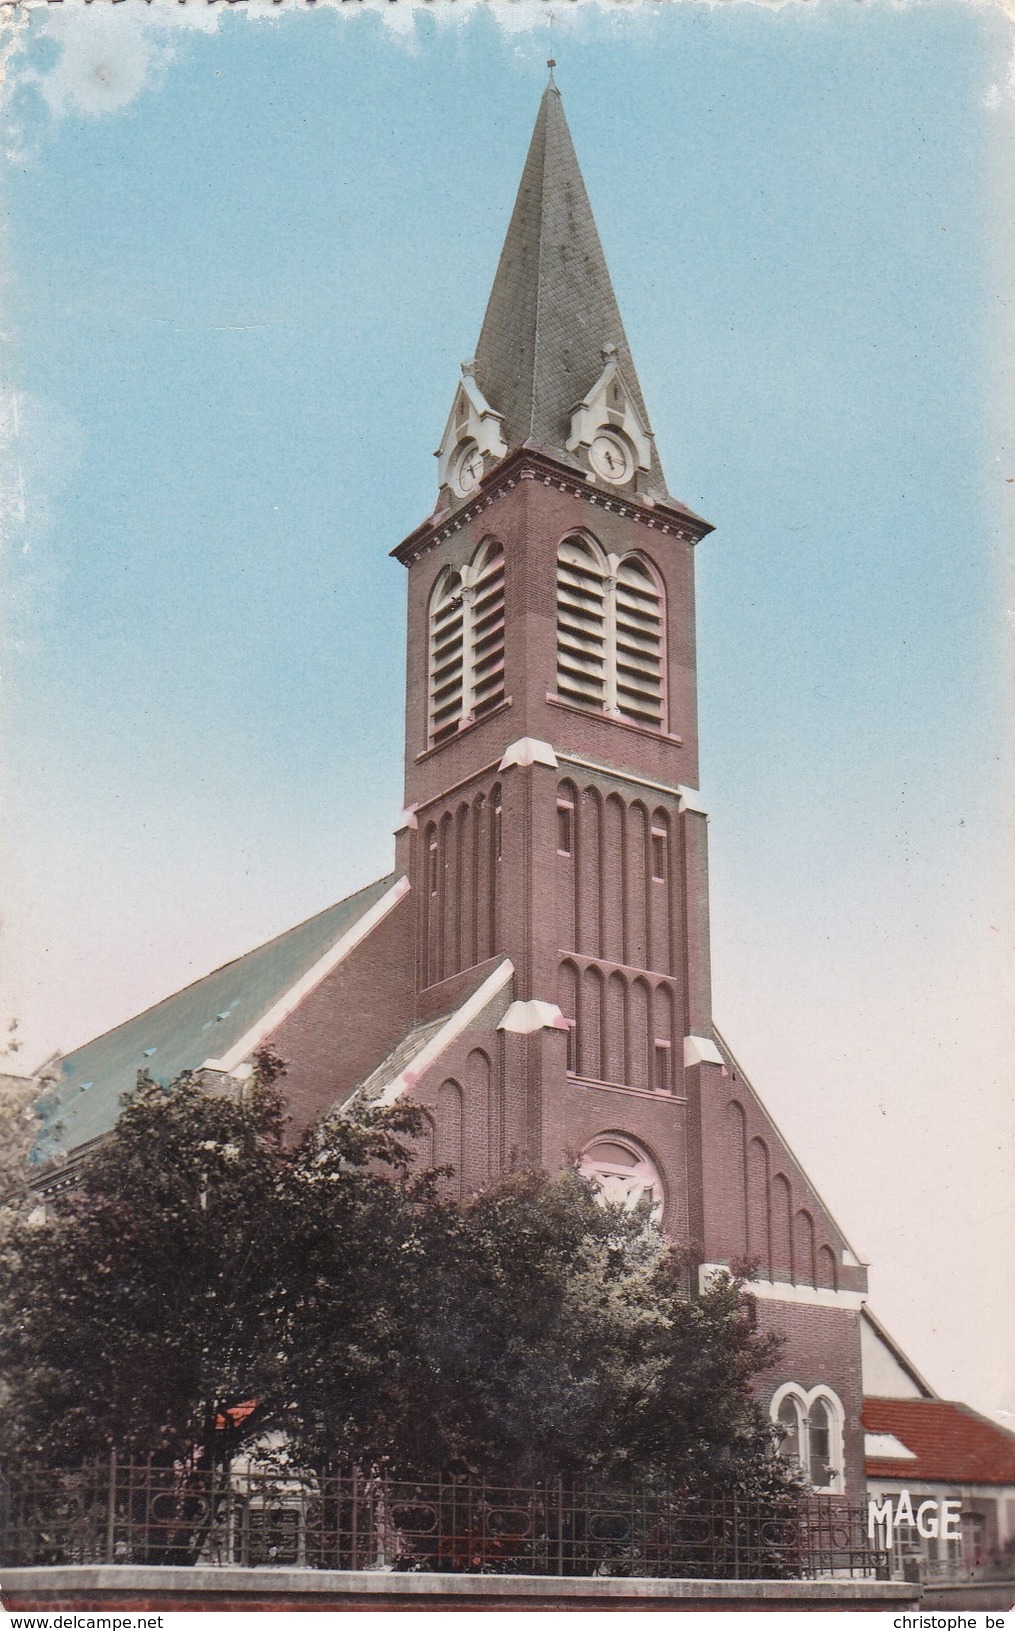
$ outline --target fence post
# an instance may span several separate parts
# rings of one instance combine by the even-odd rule
[[[739,1541],[740,1537],[739,1532],[740,1521],[739,1498],[735,1491],[732,1497],[732,1525],[733,1547],[733,1566],[735,1579],[740,1579]],[[748,1512],[749,1510],[749,1496],[748,1499]]]
[[[563,1563],[564,1559],[564,1534],[562,1477],[558,1474],[557,1483],[557,1507],[558,1563],[557,1574],[562,1577],[564,1573]]]
[[[110,1453],[108,1473],[105,1561],[110,1564],[114,1563],[116,1504],[117,1461],[116,1448],[112,1447]]]
[[[351,1474],[351,1569],[356,1570],[358,1566],[358,1466],[354,1464]]]

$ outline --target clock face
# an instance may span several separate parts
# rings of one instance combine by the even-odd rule
[[[629,480],[633,472],[634,462],[631,451],[626,441],[612,431],[599,430],[593,439],[589,451],[589,461],[595,473],[605,480],[619,485]]]
[[[484,465],[483,458],[476,443],[470,440],[462,443],[454,456],[452,467],[452,482],[457,492],[463,496],[475,490],[478,486],[484,473]]]

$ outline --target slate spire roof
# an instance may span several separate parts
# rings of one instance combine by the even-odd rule
[[[645,425],[649,423],[625,332],[558,89],[551,79],[544,93],[476,351],[475,380],[488,403],[502,417],[504,438],[510,448],[529,442],[564,456],[573,410],[599,378],[604,368],[603,348],[610,344]],[[665,482],[653,444],[650,484],[656,496],[666,497]]]

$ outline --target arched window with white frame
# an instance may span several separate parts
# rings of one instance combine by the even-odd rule
[[[770,1404],[770,1417],[779,1434],[778,1454],[794,1464],[808,1480],[813,1490],[819,1493],[842,1493],[844,1486],[844,1413],[840,1400],[830,1388],[819,1385],[807,1392],[797,1383],[786,1383],[777,1390]]]
[[[664,657],[664,607],[662,586],[646,560],[635,551],[623,557],[606,556],[593,539],[583,536],[571,536],[559,546],[557,565],[557,695],[562,701],[657,731],[665,728]]]

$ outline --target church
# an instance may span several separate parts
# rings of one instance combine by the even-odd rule
[[[64,1184],[116,1120],[120,1097],[143,1068],[167,1084],[186,1068],[224,1084],[249,1078],[255,1051],[268,1044],[283,1060],[293,1135],[356,1097],[387,1105],[406,1095],[426,1111],[425,1160],[450,1167],[462,1196],[522,1165],[553,1171],[573,1160],[625,1205],[647,1196],[666,1235],[700,1254],[702,1279],[750,1258],[758,1322],[788,1339],[763,1399],[815,1490],[859,1498],[864,1490],[861,1344],[911,1392],[905,1360],[864,1311],[867,1274],[714,1023],[710,991],[707,807],[698,788],[694,562],[711,525],[670,493],[553,74],[543,96],[474,357],[463,364],[438,452],[435,509],[392,553],[408,578],[404,808],[391,873],[60,1060],[43,1101],[42,1188]]]

